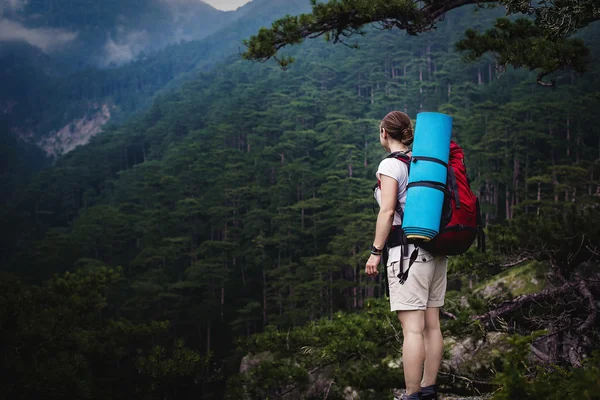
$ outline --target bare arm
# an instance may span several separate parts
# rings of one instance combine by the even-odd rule
[[[392,226],[397,202],[398,182],[394,179],[385,175],[381,175],[381,200],[380,209],[377,220],[375,239],[373,245],[380,249],[384,247],[386,241]]]
[[[380,209],[377,220],[375,238],[373,245],[379,249],[383,249],[393,223],[395,209],[397,201],[398,183],[395,179],[385,175],[380,175],[381,187]],[[380,262],[381,256],[371,254],[366,264],[365,270],[368,275],[373,277],[378,274],[378,266]]]

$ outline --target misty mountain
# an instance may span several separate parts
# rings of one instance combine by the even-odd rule
[[[101,2],[89,0],[0,0],[0,42],[15,41],[25,42],[62,61],[61,71],[70,71],[90,65],[102,67],[121,65],[130,61],[140,54],[155,51],[169,44],[201,39],[222,28],[238,17],[240,13],[220,11],[199,0],[133,0],[105,1]]]
[[[208,10],[206,15],[215,15],[222,21],[231,20],[224,27],[200,40],[172,43],[157,51],[140,54],[132,61],[121,66],[106,69],[94,67],[80,68],[68,74],[60,73],[65,58],[49,55],[37,46],[23,41],[10,41],[0,42],[0,66],[4,67],[1,78],[13,83],[0,92],[0,108],[4,110],[4,123],[0,127],[17,135],[20,139],[35,142],[50,154],[58,155],[68,151],[76,144],[84,143],[91,136],[97,134],[101,126],[109,121],[123,121],[132,113],[148,106],[158,92],[176,88],[184,81],[193,77],[200,71],[207,71],[230,57],[237,58],[242,47],[242,41],[258,29],[287,14],[295,14],[310,10],[310,3],[306,0],[256,0],[232,12],[221,12],[203,3],[197,2],[192,10]],[[75,31],[77,24],[110,31],[114,25],[96,15],[99,21],[91,23],[91,11],[81,10],[80,18],[57,12],[44,17],[47,22]],[[129,0],[122,3],[107,3],[104,15],[128,15],[133,13],[133,8],[126,7],[133,2]],[[152,0],[158,11],[167,7],[185,9],[190,6],[192,0]],[[9,14],[11,18],[32,13],[44,3],[31,1],[17,14]],[[91,120],[96,120],[95,125],[73,142],[70,138],[81,134],[76,127],[86,123]],[[58,132],[62,136],[56,145],[54,137]],[[50,138],[51,144],[41,144],[40,140]],[[146,14],[140,12],[139,20],[151,13],[147,9]],[[131,24],[128,29],[135,32],[136,25]],[[66,141],[73,143],[69,145],[61,145]],[[145,25],[138,20],[138,26]],[[17,68],[14,60],[19,60]],[[81,34],[77,40],[82,41]],[[62,0],[55,3],[63,4]]]

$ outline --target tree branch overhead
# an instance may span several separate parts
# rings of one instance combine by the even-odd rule
[[[289,57],[277,57],[277,53],[286,46],[300,44],[305,40],[324,36],[329,42],[346,44],[343,39],[364,32],[360,29],[369,24],[379,24],[383,30],[400,29],[411,35],[417,35],[434,29],[447,12],[469,5],[480,6],[487,4],[498,4],[505,7],[508,15],[519,13],[528,18],[514,20],[500,19],[494,28],[484,33],[468,31],[466,38],[457,44],[457,49],[466,53],[468,60],[476,60],[490,52],[494,54],[500,64],[539,71],[537,82],[545,86],[554,86],[554,81],[546,82],[543,78],[560,69],[571,68],[578,72],[584,72],[589,61],[589,51],[580,40],[569,38],[577,30],[600,18],[600,7],[594,0],[546,3],[538,7],[533,7],[532,3],[515,0],[491,1],[461,0],[449,1],[437,0],[421,2],[410,0],[331,0],[323,4],[312,0],[313,13],[286,17],[274,22],[271,28],[263,28],[255,35],[244,41],[248,51],[242,54],[245,59],[264,62],[274,57],[282,67],[286,67],[294,60]],[[569,17],[566,23],[565,15]]]

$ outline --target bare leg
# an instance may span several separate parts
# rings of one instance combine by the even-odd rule
[[[423,333],[425,324],[424,311],[416,310],[412,311],[398,311],[397,314],[402,326],[404,339],[403,346],[403,363],[406,388],[406,393],[410,395],[419,391],[425,357],[425,351]]]
[[[424,314],[424,319],[425,321],[423,335],[424,340],[425,356],[423,378],[421,382],[421,388],[435,384],[439,368],[443,357],[444,345],[440,327],[439,314],[439,308],[427,308]]]

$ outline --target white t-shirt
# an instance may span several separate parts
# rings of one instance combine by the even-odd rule
[[[382,174],[396,179],[398,183],[398,201],[403,211],[406,201],[406,197],[408,181],[408,164],[394,158],[386,158],[380,162],[376,175],[378,180],[380,180]],[[402,246],[397,246],[389,249],[389,257],[386,265],[389,266],[394,262],[399,262],[402,255]],[[402,220],[398,212],[395,212],[393,225],[402,225]],[[378,186],[374,192],[375,198],[380,206],[381,204],[381,192]],[[423,249],[419,249],[419,255],[426,258],[428,260],[434,257]],[[407,254],[410,255],[414,249],[414,245],[408,244]]]
[[[406,199],[406,195],[408,180],[408,168],[407,164],[394,158],[386,158],[380,162],[376,175],[378,180],[381,181],[381,175],[385,175],[397,180],[398,184],[398,201],[402,209],[404,209]],[[379,186],[374,193],[376,200],[381,207],[381,192]],[[402,221],[398,212],[395,213],[393,225],[401,225]]]

